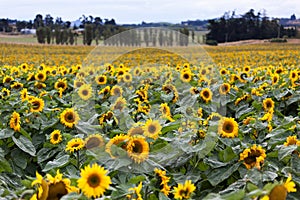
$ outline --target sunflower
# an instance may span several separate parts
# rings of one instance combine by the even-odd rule
[[[28,92],[26,88],[25,88],[20,91],[21,101],[23,102],[27,100],[28,100]]]
[[[110,92],[112,96],[120,96],[118,97],[122,96],[123,90],[120,86],[116,85],[114,85],[111,89],[111,91]]]
[[[295,81],[297,81],[299,76],[298,77],[298,73],[297,70],[292,70],[291,72],[290,70],[289,79],[294,82]]]
[[[205,88],[201,90],[200,95],[203,100],[207,103],[212,100],[212,93],[210,89],[209,88]]]
[[[290,174],[289,175],[285,183],[281,183],[280,185],[276,185],[271,191],[269,195],[265,195],[263,199],[270,200],[276,199],[281,200],[285,200],[287,196],[287,193],[294,192],[298,191],[297,190],[295,187],[296,187],[296,185],[292,180],[292,178]]]
[[[175,86],[171,84],[166,84],[162,86],[162,89],[165,93],[166,91],[166,94],[170,94],[172,91],[173,95],[172,102],[175,103],[176,103],[179,97],[178,91],[177,90]]]
[[[220,85],[219,89],[219,93],[223,95],[225,95],[229,93],[230,91],[230,84],[226,83],[225,83],[221,85]]]
[[[132,81],[132,75],[130,73],[126,72],[122,77],[124,82],[127,83],[133,82]]]
[[[173,190],[174,198],[177,199],[189,199],[191,196],[193,192],[196,188],[194,184],[190,181],[192,180],[187,180],[186,179],[185,184],[180,184],[180,183],[176,186],[178,187],[174,187],[174,192]]]
[[[241,154],[240,152],[240,160],[243,160],[245,165],[247,169],[251,169],[251,168],[255,167],[259,169],[260,169],[260,165],[264,162],[264,160],[266,157],[265,150],[260,146],[256,146],[256,144],[255,144],[250,148],[245,149]]]
[[[1,92],[2,94],[1,93],[2,98],[9,97],[10,95],[10,90],[6,88],[2,88]]]
[[[72,108],[66,108],[60,115],[60,119],[61,123],[70,128],[74,127],[72,126],[75,125],[76,125],[80,119],[78,113]]]
[[[86,196],[89,198],[97,198],[103,195],[105,191],[110,187],[108,186],[112,183],[110,177],[106,175],[108,172],[107,170],[95,163],[91,166],[89,165],[82,169],[81,170],[80,175],[81,177],[77,180],[78,186],[84,194]]]
[[[106,123],[111,120],[113,120],[117,125],[118,121],[114,115],[113,112],[109,111],[107,112],[102,114],[99,119],[99,123],[100,125],[104,125],[104,123]]]
[[[143,128],[144,131],[144,135],[151,138],[156,139],[158,138],[158,136],[161,132],[162,127],[161,126],[158,120],[156,120],[152,121],[152,119],[148,119],[150,120],[147,120]]]
[[[135,127],[132,127],[129,129],[127,134],[130,136],[143,135],[144,135],[144,130],[142,125],[139,125]]]
[[[35,75],[35,80],[43,82],[46,80],[47,76],[45,71],[40,71],[36,74]]]
[[[28,68],[28,64],[26,63],[24,63],[20,65],[21,70],[25,72],[28,72],[26,71],[30,68]]]
[[[149,154],[149,145],[143,136],[135,136],[131,138],[130,139],[128,143],[126,149],[129,157],[135,162],[139,164],[147,159]]]
[[[60,130],[54,130],[50,135],[50,142],[53,144],[59,144],[62,140],[62,136]]]
[[[110,86],[106,86],[105,88],[101,89],[98,93],[99,95],[103,95],[105,97],[109,95],[110,93]]]
[[[14,131],[19,132],[21,128],[20,124],[21,124],[20,118],[20,114],[14,111],[11,117],[10,122],[10,128],[14,129]]]
[[[141,181],[137,187],[130,188],[129,187],[128,192],[131,192],[131,194],[129,194],[128,193],[127,198],[135,200],[143,200],[142,197],[141,193],[142,187],[142,183]]]
[[[194,95],[198,94],[201,92],[195,87],[191,87],[190,89],[190,93]]]
[[[224,75],[228,74],[228,70],[227,72],[226,68],[221,68],[219,72],[220,72],[220,75]]]
[[[136,77],[141,75],[142,73],[141,69],[138,67],[136,67],[133,71],[133,75]]]
[[[238,79],[239,81],[239,76],[235,74],[231,74],[230,81],[232,83],[237,81]]]
[[[295,145],[300,146],[300,141],[298,140],[296,135],[292,136],[288,136],[287,138],[285,143],[284,141],[284,146],[286,146]]]
[[[9,84],[12,80],[13,82],[14,78],[10,76],[5,76],[3,79],[3,83],[6,84],[4,83]]]
[[[162,169],[155,168],[154,170],[155,174],[159,177],[160,181],[160,190],[164,195],[168,196],[170,192],[171,187],[168,184],[169,180],[170,182],[170,177],[167,177],[166,175],[166,171],[160,170]]]
[[[39,185],[37,193],[33,195],[32,199],[44,200],[53,199],[59,199],[63,196],[69,193],[74,192],[78,192],[78,191],[77,187],[71,186],[71,180],[67,178],[63,178],[63,175],[57,169],[57,173],[54,178],[51,174],[46,174],[46,179],[43,179],[43,178],[37,171],[36,174],[37,179],[32,182],[32,186]]]
[[[171,113],[170,108],[167,103],[162,103],[160,106],[160,110],[162,114],[162,116],[171,122],[174,122],[175,121],[172,117]]]
[[[192,78],[192,74],[190,70],[182,70],[180,74],[180,79],[184,82],[190,82]]]
[[[104,75],[100,75],[95,78],[97,84],[102,85],[106,84],[107,82],[107,77]]]
[[[74,138],[70,140],[67,144],[65,150],[70,152],[71,153],[81,150],[83,147],[84,149],[84,141],[80,138]]]
[[[112,106],[112,110],[119,110],[121,112],[126,106],[126,100],[122,97],[118,97],[115,102]]]
[[[112,146],[119,147],[123,149],[124,150],[126,150],[128,141],[129,141],[130,137],[127,135],[120,134],[122,135],[117,135],[110,139],[108,143],[106,144],[105,151],[110,154],[110,155],[112,158],[116,158],[117,156],[118,155],[113,155],[114,153],[112,151]]]
[[[18,82],[14,82],[10,87],[13,89],[19,90],[17,89],[23,88],[23,84]]]
[[[67,88],[67,81],[64,77],[63,79],[59,79],[56,81],[54,86],[56,90],[59,90],[61,87],[62,91],[65,91]]]
[[[78,94],[81,99],[86,100],[90,99],[92,96],[93,92],[92,88],[90,84],[85,84],[81,86],[78,91]]]
[[[74,88],[80,88],[83,84],[84,86],[84,82],[81,80],[74,80]]]
[[[98,147],[102,147],[104,146],[104,142],[103,137],[99,134],[95,134],[88,136],[85,140],[85,145],[86,149],[92,149]]]
[[[249,73],[251,68],[249,67],[251,66],[244,66],[243,69],[244,72]]]
[[[222,137],[233,138],[238,136],[238,123],[233,119],[235,118],[231,118],[223,117],[219,122],[218,128],[218,132]]]
[[[274,85],[278,83],[280,76],[279,78],[279,74],[276,74],[272,75],[272,85]]]
[[[270,98],[265,98],[267,99],[263,100],[263,106],[264,110],[268,112],[269,111],[275,110],[274,109],[274,101]]]
[[[30,112],[42,112],[44,108],[44,100],[40,98],[34,97],[31,100],[30,98],[30,102],[29,100],[31,107]]]

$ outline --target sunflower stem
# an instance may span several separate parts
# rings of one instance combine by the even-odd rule
[[[76,158],[77,156],[77,168],[79,171],[80,167],[80,156],[79,151],[76,151],[76,156],[77,154]]]

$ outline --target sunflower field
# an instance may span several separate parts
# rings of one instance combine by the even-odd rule
[[[0,66],[0,199],[35,199],[40,200],[95,199],[162,200],[175,199],[234,200],[271,200],[300,199],[300,46],[291,44],[263,44],[257,45],[205,47],[203,51],[196,51],[188,57],[182,56],[190,47],[174,47],[168,51],[152,48],[143,48],[131,51],[123,47],[103,47],[99,50],[89,47],[1,44]],[[128,52],[112,59],[112,52]]]

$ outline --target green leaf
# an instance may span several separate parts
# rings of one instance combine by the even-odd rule
[[[228,162],[232,160],[238,156],[233,152],[233,151],[231,147],[227,146],[225,150],[221,151],[220,150],[220,155],[223,162]]]
[[[14,130],[7,128],[6,129],[2,129],[0,132],[0,139],[3,139],[8,138],[12,136],[13,136],[14,132]]]
[[[44,162],[44,161],[49,159],[53,156],[58,152],[58,149],[42,148],[39,152],[38,150],[37,157],[38,163],[40,163]]]
[[[133,177],[127,182],[131,184],[136,184],[140,183],[140,182],[145,180],[145,177],[141,175]]]
[[[263,174],[263,181],[267,182],[270,181],[274,181],[276,177],[277,178],[278,177],[277,173],[270,171],[264,171]]]
[[[14,142],[20,149],[29,154],[32,156],[35,156],[36,152],[36,150],[32,143],[29,139],[22,135],[18,138],[18,139],[13,136],[12,138]]]
[[[222,196],[223,199],[226,200],[240,200],[244,199],[245,193],[246,192],[242,189],[235,191],[228,194]]]
[[[6,159],[0,157],[0,173],[5,172],[12,172],[12,169],[10,165]]]
[[[239,162],[238,162],[233,165],[231,165],[224,167],[215,169],[211,171],[208,175],[208,181],[213,185],[211,186],[215,186],[217,185],[228,178],[229,177],[237,170],[241,163]]]
[[[297,149],[297,145],[291,145],[289,146],[283,146],[281,147],[283,148],[279,149],[278,154],[278,158],[280,161],[287,157],[287,156],[291,156],[294,150],[295,151]]]
[[[169,198],[162,193],[159,193],[159,200],[170,200],[170,198]]]
[[[49,161],[46,165],[44,169],[41,171],[45,172],[55,168],[63,167],[65,165],[69,162],[69,157],[71,156],[67,155],[65,155],[63,156],[58,158],[52,161]]]

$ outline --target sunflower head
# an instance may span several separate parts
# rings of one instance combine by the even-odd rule
[[[192,74],[190,70],[182,70],[180,75],[180,79],[184,82],[190,82],[192,79]]]
[[[78,113],[73,109],[75,108],[66,108],[60,115],[60,119],[61,123],[70,128],[71,128],[75,125],[79,123],[78,122],[80,119]]]
[[[274,101],[270,98],[265,98],[267,99],[263,100],[263,107],[265,111],[269,111],[274,110]]]
[[[20,114],[14,111],[11,117],[10,122],[10,128],[14,129],[14,131],[19,132],[21,128],[20,124],[21,124],[20,118]]]
[[[135,136],[131,138],[130,139],[126,148],[128,155],[133,161],[139,164],[140,163],[147,159],[149,154],[149,145],[143,136]]]
[[[38,81],[44,82],[46,80],[47,76],[45,71],[40,71],[35,74],[35,79]]]
[[[88,136],[85,140],[85,145],[86,149],[91,149],[99,147],[103,147],[104,146],[104,142],[103,137],[99,134],[95,134]]]
[[[143,128],[144,131],[144,135],[151,138],[155,139],[159,138],[158,137],[161,132],[162,127],[161,126],[158,120],[154,120],[154,122],[152,119],[148,119],[150,120],[147,120]]]
[[[118,96],[118,97],[122,96],[123,90],[120,86],[116,85],[114,85],[111,89],[110,93],[111,93],[112,96]]]
[[[90,84],[83,84],[78,90],[78,94],[81,99],[86,100],[90,99],[91,98],[93,94],[93,90]]]
[[[31,107],[30,111],[33,112],[42,112],[44,107],[44,100],[40,98],[34,97],[29,101],[31,106]]]
[[[180,183],[176,186],[178,187],[174,187],[174,198],[177,199],[189,199],[194,191],[195,191],[196,187],[195,186],[191,181],[192,180],[186,180],[184,184],[180,184]]]
[[[112,106],[112,110],[117,110],[122,111],[126,106],[126,100],[122,97],[118,97],[115,102]]]
[[[119,156],[120,155],[115,155],[118,153],[114,152],[113,153],[113,148],[120,148],[124,150],[126,150],[128,142],[130,138],[130,136],[122,134],[118,135],[117,135],[110,139],[108,143],[106,144],[105,151],[113,158],[115,158]]]
[[[107,82],[107,77],[104,75],[100,75],[96,77],[95,80],[97,84],[102,85],[106,84]]]
[[[80,138],[74,138],[72,139],[67,143],[66,148],[65,150],[70,152],[71,153],[78,151],[82,149],[83,149],[84,145],[84,141]]]
[[[260,165],[264,162],[264,160],[266,157],[265,150],[260,146],[256,146],[256,144],[255,144],[250,148],[248,148],[243,151],[240,155],[240,160],[243,160],[245,165],[247,169],[251,169],[251,168],[255,167],[259,169],[260,169]]]
[[[219,122],[218,128],[218,132],[222,137],[233,138],[238,136],[238,123],[233,119],[235,118],[231,118],[223,117]]]
[[[59,144],[62,140],[62,136],[60,130],[54,130],[50,135],[50,142],[53,144]]]
[[[220,85],[219,89],[219,93],[223,95],[228,94],[230,91],[230,84],[226,83],[225,83],[221,85]]]
[[[212,93],[210,89],[209,88],[205,88],[201,90],[200,95],[204,102],[205,101],[207,103],[212,100]]]
[[[67,83],[66,79],[58,79],[56,82],[54,88],[55,86],[55,89],[59,90],[61,88],[63,91],[67,89]]]
[[[284,142],[284,146],[286,146],[295,145],[300,146],[300,141],[298,140],[296,135],[292,135],[294,136],[288,136],[285,143]]]

